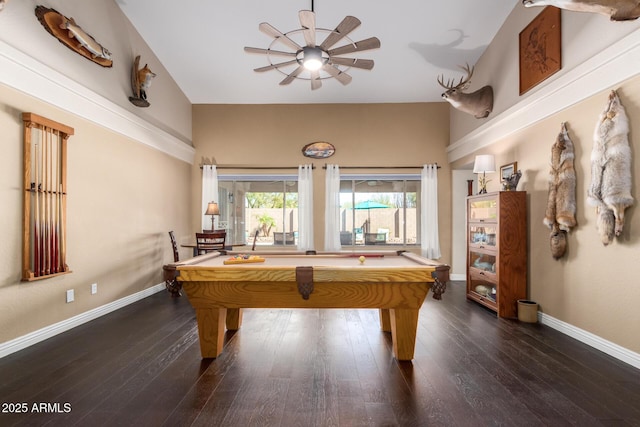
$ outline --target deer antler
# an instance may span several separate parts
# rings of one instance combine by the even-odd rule
[[[457,87],[458,86],[454,86],[454,80],[450,79],[448,79],[446,84],[444,84],[443,75],[439,75],[437,79],[438,83],[444,88],[448,90],[456,89]]]
[[[475,67],[470,67],[468,63],[467,63],[465,67],[461,66],[458,67],[462,68],[467,74],[467,78],[462,78],[460,79],[460,83],[455,87],[460,88],[465,88],[469,86],[471,77],[472,77]]]
[[[474,67],[470,67],[467,62],[466,66],[458,66],[463,69],[467,74],[466,78],[461,76],[460,81],[456,86],[453,79],[448,79],[446,85],[444,84],[444,80],[442,75],[437,78],[438,83],[444,88],[448,90],[459,89],[465,89],[469,86],[471,77],[472,77],[474,71]]]

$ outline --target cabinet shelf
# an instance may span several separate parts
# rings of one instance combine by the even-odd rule
[[[527,279],[527,239],[526,192],[518,191],[510,191],[485,194],[467,197],[467,298],[483,305],[496,312],[499,317],[517,318],[517,299],[526,299]]]

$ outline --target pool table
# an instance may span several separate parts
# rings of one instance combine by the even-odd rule
[[[449,277],[449,266],[406,252],[327,253],[307,254],[296,252],[254,252],[244,253],[264,259],[254,263],[224,264],[238,254],[231,251],[226,254],[211,253],[173,264],[177,278],[196,312],[201,353],[202,358],[216,358],[223,352],[225,325],[228,330],[238,330],[242,323],[242,308],[378,308],[380,314],[381,330],[391,333],[394,356],[399,360],[413,360],[419,311],[430,289],[439,300]],[[359,258],[365,256],[364,262]]]

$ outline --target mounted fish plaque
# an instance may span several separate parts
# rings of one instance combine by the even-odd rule
[[[302,152],[304,156],[311,158],[318,159],[324,159],[332,156],[335,152],[335,147],[331,144],[327,142],[316,142],[305,145],[302,149]]]
[[[113,63],[111,57],[111,53],[80,27],[72,18],[68,18],[55,10],[40,5],[35,8],[35,13],[38,19],[45,29],[62,43],[70,49],[90,60],[104,67],[112,67]]]

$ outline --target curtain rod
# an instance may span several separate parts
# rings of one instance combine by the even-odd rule
[[[300,167],[296,166],[258,166],[236,165],[212,165],[217,167],[215,169],[238,169],[261,170],[272,170],[276,169],[280,170],[287,169],[294,169],[296,170]],[[312,165],[312,169],[315,169],[315,165]],[[201,164],[200,169],[203,169],[203,166]]]
[[[340,169],[422,169],[424,165],[420,166],[344,166],[338,165]],[[325,169],[327,168],[327,164],[326,164],[321,168]],[[442,167],[438,165],[437,164],[437,168],[439,169]]]

